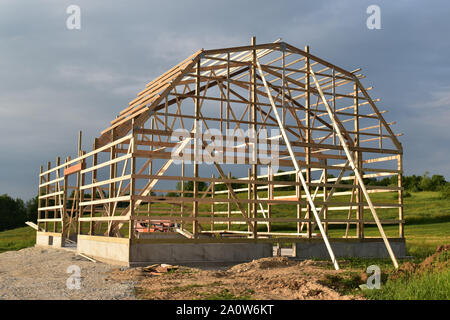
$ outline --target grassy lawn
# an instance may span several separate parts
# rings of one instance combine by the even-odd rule
[[[13,250],[19,250],[27,247],[34,246],[35,242],[36,234],[35,230],[27,226],[25,227],[0,232],[0,253],[3,252]]]
[[[439,245],[450,244],[450,199],[441,199],[439,192],[420,192],[416,193],[411,193],[410,197],[404,199],[405,206],[404,211],[406,223],[405,229],[405,233],[407,248],[407,254],[422,259],[433,253]],[[397,226],[386,226],[384,229],[388,235],[396,235],[398,231]],[[379,234],[375,227],[366,228],[366,234],[375,236]],[[380,216],[387,216],[392,214],[389,212],[381,212]]]
[[[443,272],[431,272],[423,275],[410,277],[404,277],[393,281],[389,280],[384,283],[379,290],[366,290],[364,294],[367,298],[377,300],[450,300],[450,271],[448,270]]]

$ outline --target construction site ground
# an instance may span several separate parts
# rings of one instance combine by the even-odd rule
[[[105,280],[109,272],[118,267],[100,263],[95,263],[75,254],[72,250],[55,249],[51,248],[30,247],[16,251],[8,251],[0,254],[0,299],[64,299],[135,299],[134,288],[135,283],[131,281],[110,282]],[[77,279],[70,278],[78,276],[74,271],[78,266],[80,271],[80,288],[76,288]]]
[[[0,299],[208,299],[362,299],[359,295],[345,295],[340,287],[343,281],[330,281],[330,279],[347,279],[355,282],[354,276],[347,270],[334,271],[331,267],[331,263],[324,261],[296,261],[283,257],[265,258],[228,267],[193,267],[179,266],[175,268],[163,268],[164,272],[152,272],[146,267],[126,268],[91,261],[78,255],[72,250],[32,247],[16,251],[11,251],[0,254]],[[80,289],[73,288],[74,265],[80,269]]]

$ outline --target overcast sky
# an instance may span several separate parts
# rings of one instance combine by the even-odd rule
[[[6,193],[27,200],[37,193],[39,166],[60,156],[75,155],[77,130],[84,130],[83,150],[91,150],[93,140],[148,82],[200,48],[208,49],[244,45],[255,35],[258,43],[271,42],[279,37],[300,49],[309,44],[312,53],[349,70],[361,67],[367,78],[362,81],[365,86],[375,86],[370,96],[383,99],[378,104],[379,108],[389,110],[385,117],[388,122],[397,121],[393,131],[405,133],[400,139],[404,146],[406,174],[440,173],[450,180],[449,152],[450,113],[450,3],[446,1],[280,1],[120,1],[38,1],[0,0],[0,194]],[[73,3],[81,8],[81,30],[66,29],[67,7]],[[366,8],[374,3],[381,8],[381,30],[368,30]]]

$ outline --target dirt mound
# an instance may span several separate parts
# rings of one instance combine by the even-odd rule
[[[400,277],[409,276],[416,274],[422,274],[432,272],[438,272],[450,269],[450,245],[442,245],[437,248],[435,253],[428,257],[422,262],[418,264],[411,262],[407,262],[401,265],[399,269],[390,276],[391,279],[396,279]]]
[[[279,268],[291,266],[296,263],[294,261],[290,260],[286,257],[275,257],[273,258],[263,258],[246,263],[241,264],[234,266],[227,271],[232,272],[244,272],[257,269]]]
[[[248,263],[236,265],[226,270],[202,270],[194,268],[181,267],[176,270],[164,274],[160,276],[154,276],[140,268],[117,269],[110,273],[110,280],[138,280],[136,288],[139,297],[145,299],[273,299],[277,300],[290,299],[354,299],[354,297],[342,295],[329,287],[320,283],[327,274],[340,274],[336,271],[322,268],[314,261],[294,261],[285,257],[262,258]]]
[[[447,270],[450,266],[450,245],[442,245],[437,248],[436,253],[428,257],[419,265],[419,269],[423,270],[424,271],[431,270],[436,271]]]

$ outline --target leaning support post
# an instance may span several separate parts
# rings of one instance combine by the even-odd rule
[[[267,83],[259,61],[257,60],[258,69],[262,80],[264,85],[272,107],[274,113],[284,139],[294,166],[296,170],[296,174],[299,178],[305,191],[305,194],[310,205],[314,216],[329,254],[332,262],[336,270],[339,270],[339,266],[336,259],[333,251],[330,244],[327,236],[323,228],[322,223],[318,214],[314,203],[312,199],[310,194],[309,189],[303,176],[301,170],[297,161],[291,145],[279,115],[271,93]]]
[[[360,187],[368,203],[370,209],[384,242],[393,263],[396,269],[398,269],[398,263],[387,238],[385,234],[380,221],[377,215],[362,178],[353,158],[352,157],[346,141],[343,136],[340,128],[337,123],[335,116],[330,107],[318,82],[312,68],[310,68],[310,73],[313,79],[315,84],[315,88],[318,92],[321,98],[331,120],[340,141],[351,167],[354,172],[357,179]]]

